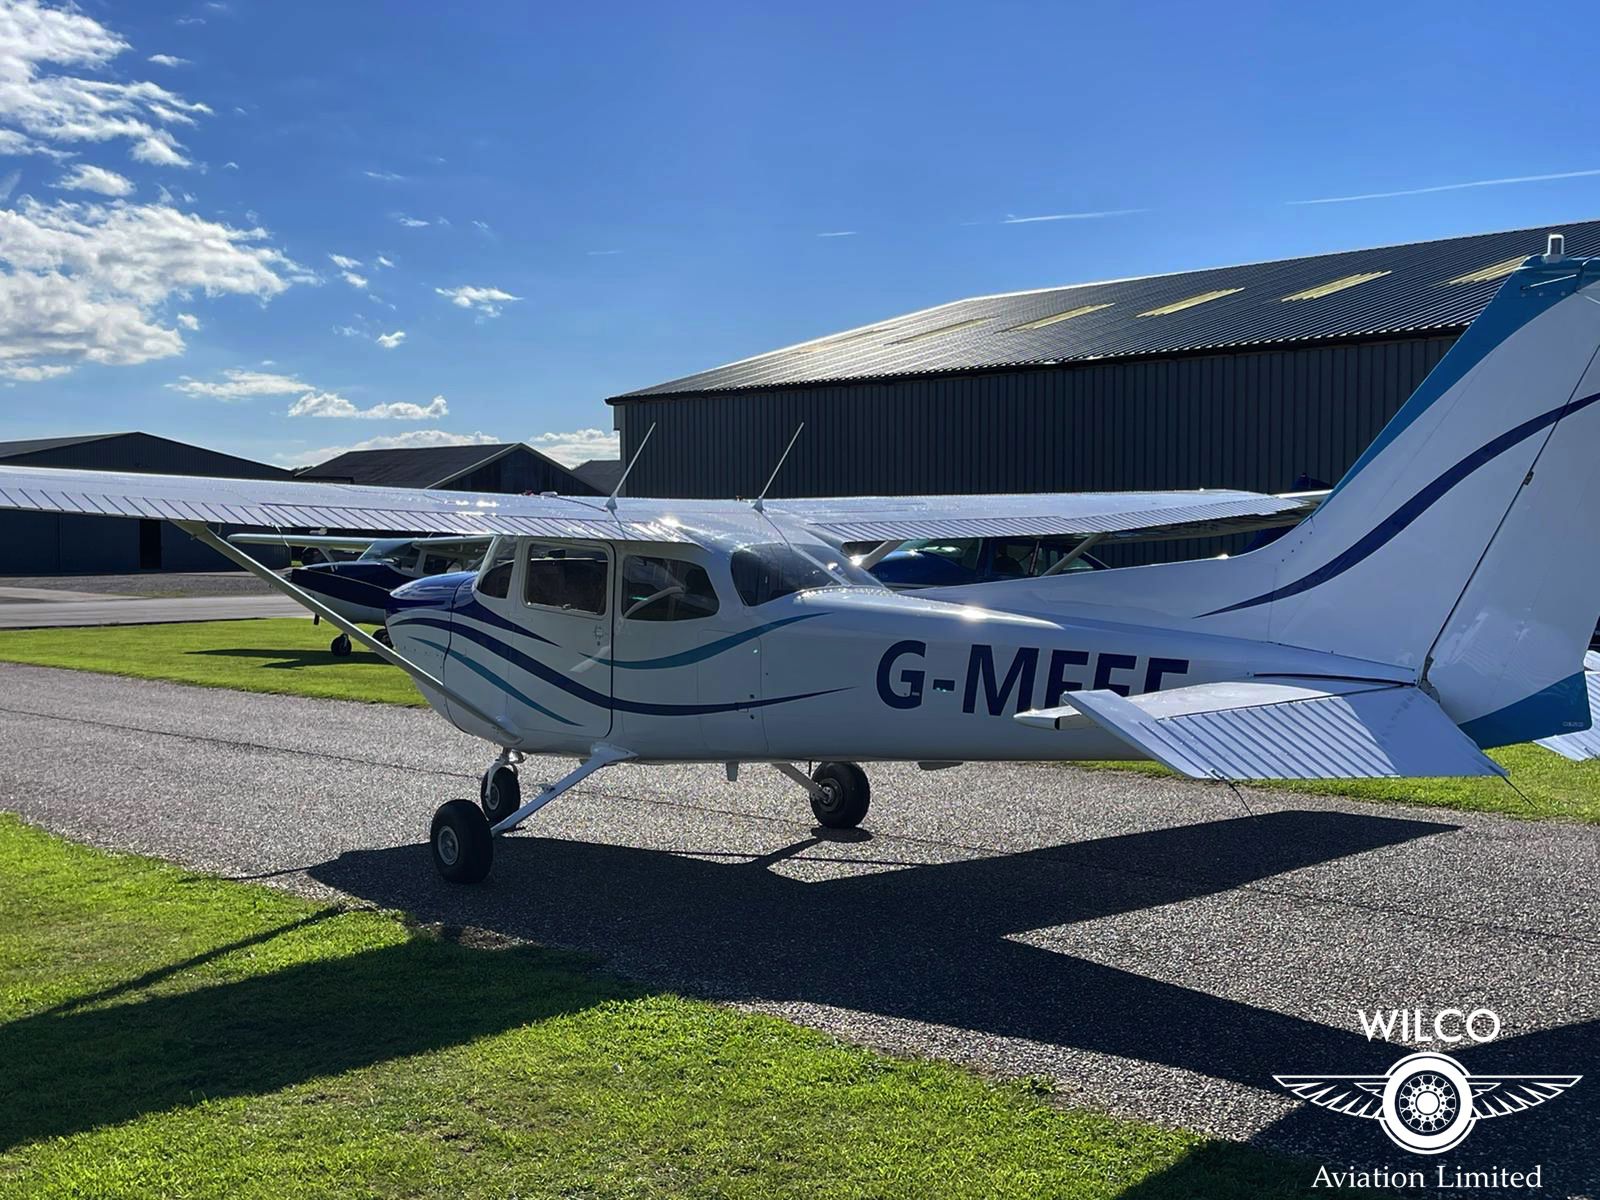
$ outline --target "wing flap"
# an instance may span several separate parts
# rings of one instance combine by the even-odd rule
[[[1504,775],[1430,698],[1413,686],[1362,681],[1294,681],[1203,684],[1128,699],[1108,690],[1072,693],[1065,708],[1017,714],[1021,722],[1050,728],[1072,729],[1083,717],[1174,772],[1198,779],[1313,779]]]

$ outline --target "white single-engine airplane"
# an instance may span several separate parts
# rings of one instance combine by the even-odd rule
[[[1565,259],[1554,237],[1550,253],[1523,264],[1312,516],[1272,544],[1233,558],[1043,576],[902,594],[887,591],[835,548],[843,542],[1073,534],[1273,512],[1274,498],[1217,492],[721,502],[525,497],[0,467],[0,508],[167,518],[265,578],[411,674],[435,711],[502,750],[483,778],[480,804],[452,799],[432,819],[432,857],[446,879],[476,882],[491,869],[494,835],[508,832],[588,775],[619,762],[680,761],[772,764],[806,790],[823,826],[854,827],[867,815],[870,785],[857,761],[1081,760],[1151,758],[1196,779],[1503,775],[1482,749],[1587,730],[1593,721],[1582,660],[1600,605],[1600,528],[1593,519],[1600,482],[1600,259]],[[480,571],[419,581],[396,590],[386,619],[392,650],[214,535],[208,525],[382,529],[496,537]],[[516,767],[530,752],[578,756],[578,767],[523,803]],[[793,763],[821,761],[809,777]]]

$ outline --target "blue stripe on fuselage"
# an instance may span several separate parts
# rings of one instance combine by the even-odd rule
[[[1600,392],[1538,415],[1507,431],[1459,461],[1420,490],[1354,544],[1322,566],[1293,582],[1243,601],[1200,614],[1204,617],[1241,610],[1298,594],[1325,583],[1355,566],[1384,546],[1470,475],[1502,454],[1562,419],[1600,401]]]

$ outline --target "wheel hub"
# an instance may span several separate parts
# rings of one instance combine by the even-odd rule
[[[460,845],[455,831],[447,826],[440,829],[436,842],[436,846],[440,859],[445,865],[450,866],[455,864],[460,854]]]

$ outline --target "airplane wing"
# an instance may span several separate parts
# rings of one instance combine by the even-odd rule
[[[733,501],[628,499],[613,513],[598,498],[505,495],[276,480],[236,480],[26,467],[0,467],[0,508],[277,528],[357,529],[376,533],[458,535],[518,534],[528,536],[693,542],[673,518],[724,512]],[[1074,536],[1129,537],[1209,536],[1295,523],[1317,507],[1321,493],[1274,496],[1247,491],[1176,492],[837,498],[767,501],[765,511],[797,519],[833,541],[887,541],[937,537]]]
[[[253,545],[288,546],[360,553],[369,548],[375,539],[369,536],[314,535],[291,533],[267,533],[257,534],[241,533],[232,535],[227,540],[236,545]]]
[[[1314,510],[1326,493],[1312,492],[1278,496],[1242,491],[1202,490],[1163,492],[1061,493],[766,500],[765,511],[797,518],[831,540],[846,542],[968,537],[1089,536],[1118,540],[1152,540],[1175,537],[1211,537],[1297,523]]]
[[[1584,659],[1584,678],[1587,690],[1591,720],[1589,729],[1535,740],[1537,744],[1573,761],[1584,761],[1600,757],[1600,653],[1586,652]]]
[[[654,510],[661,518],[612,513],[596,498],[507,495],[317,483],[292,480],[242,480],[6,466],[0,468],[0,508],[260,527],[357,529],[398,534],[479,535],[505,534],[567,538],[693,542],[687,533],[665,519],[670,509],[658,503]]]
[[[1505,775],[1426,694],[1412,686],[1374,681],[1286,680],[1203,684],[1127,698],[1106,690],[1070,693],[1067,706],[1017,713],[1018,722],[1061,731],[1097,726],[1175,772],[1196,779],[1310,779]]]
[[[363,553],[377,541],[393,541],[388,537],[321,535],[286,533],[240,533],[229,536],[227,540],[236,545],[253,545],[286,546]],[[424,550],[447,552],[459,550],[479,552],[490,539],[491,534],[465,536],[445,536],[409,539],[406,543]]]

